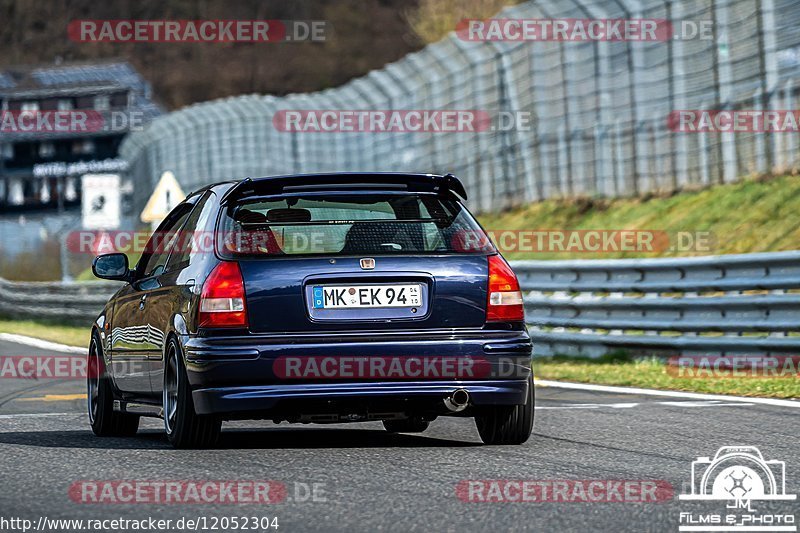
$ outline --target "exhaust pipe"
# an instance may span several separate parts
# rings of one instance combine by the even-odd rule
[[[458,389],[449,396],[444,399],[444,406],[451,412],[460,412],[467,408],[470,399],[469,394],[465,389]]]

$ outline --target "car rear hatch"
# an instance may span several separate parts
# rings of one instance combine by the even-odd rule
[[[486,322],[488,255],[495,252],[482,229],[452,193],[446,189],[419,191],[401,187],[375,189],[338,186],[336,191],[319,186],[305,190],[301,187],[264,194],[252,193],[229,202],[218,226],[224,237],[219,253],[226,259],[238,261],[244,282],[249,329],[254,333],[286,333],[367,330],[481,328]]]
[[[483,326],[486,318],[487,280],[487,257],[478,255],[454,255],[450,256],[396,256],[245,260],[240,261],[245,288],[250,329],[253,333],[354,330],[472,328]],[[374,261],[374,268],[366,271],[361,265],[362,258]]]

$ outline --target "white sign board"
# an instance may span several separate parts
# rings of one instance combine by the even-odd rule
[[[186,196],[172,173],[168,171],[163,174],[150,197],[143,210],[140,217],[142,222],[150,223],[155,226],[165,218],[173,208],[177,206]]]
[[[115,174],[87,174],[82,177],[82,223],[84,229],[117,229],[120,224],[120,176]]]

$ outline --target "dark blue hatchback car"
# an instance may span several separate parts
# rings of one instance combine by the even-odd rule
[[[474,417],[481,439],[488,444],[519,444],[527,441],[533,427],[534,393],[530,363],[532,346],[524,325],[523,302],[516,276],[460,201],[467,197],[461,182],[451,175],[377,173],[280,176],[221,183],[196,191],[174,209],[153,234],[134,270],[123,253],[97,256],[92,267],[96,277],[127,282],[106,305],[93,327],[89,354],[88,407],[92,430],[99,436],[135,434],[141,416],[161,416],[170,442],[177,447],[213,446],[218,441],[222,420],[253,419],[307,423],[379,421],[391,432],[423,432],[437,416]]]

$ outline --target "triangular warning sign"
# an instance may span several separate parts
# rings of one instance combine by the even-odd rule
[[[174,207],[178,205],[186,196],[181,188],[172,172],[164,172],[144,208],[140,216],[141,221],[147,223],[157,223],[164,219]]]

